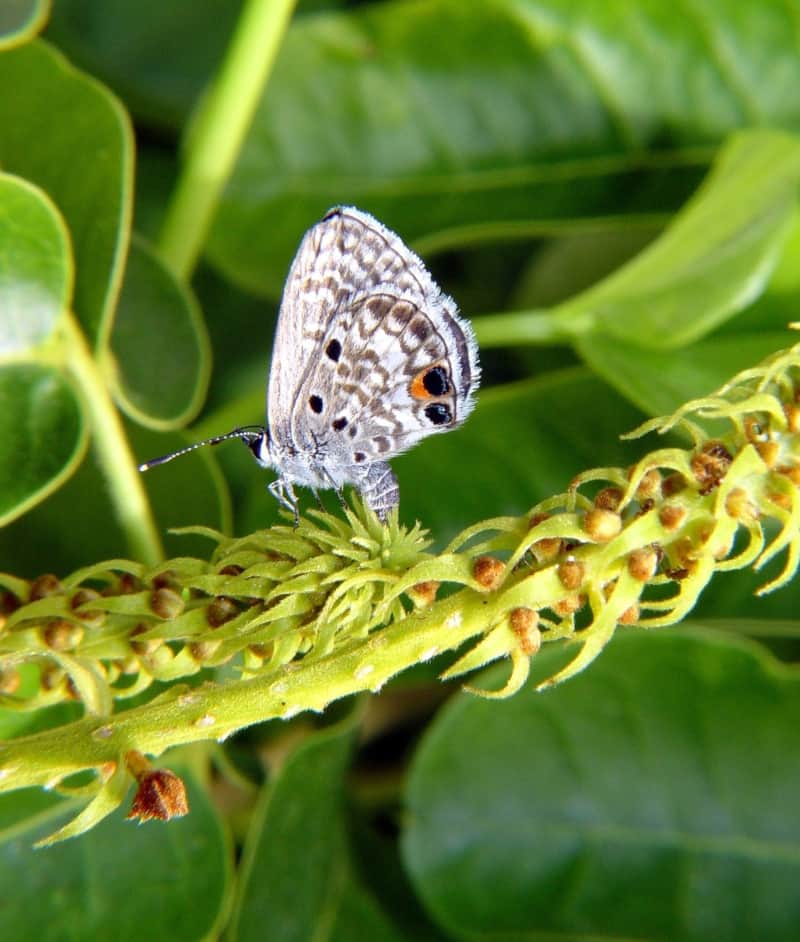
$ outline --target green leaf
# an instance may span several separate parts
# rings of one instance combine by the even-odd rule
[[[332,15],[302,18],[292,26],[224,199],[210,244],[211,257],[229,276],[255,291],[277,295],[301,233],[331,205],[352,202],[370,211],[428,253],[433,248],[540,234],[579,220],[627,214],[660,214],[677,206],[697,179],[694,168],[705,163],[712,147],[734,128],[756,124],[797,129],[799,115],[793,91],[800,83],[800,66],[791,11],[777,3],[753,5],[707,0],[700,13],[676,17],[655,5],[632,7],[628,2],[564,4],[558,0],[508,0],[467,4],[452,0],[429,0],[425,3],[387,2]],[[710,48],[737,65],[725,69]],[[654,69],[653,61],[681,65]]]
[[[242,876],[232,919],[231,941],[242,942],[248,940],[279,939],[283,942],[303,942],[314,937],[321,921],[328,922],[336,911],[343,888],[347,881],[346,847],[342,816],[343,780],[352,747],[354,723],[347,721],[305,740],[286,762],[277,780],[265,788],[246,841]]]
[[[43,343],[53,333],[59,318],[68,307],[71,295],[73,271],[68,232],[58,211],[44,193],[32,184],[11,175],[0,173],[0,357],[28,350]]]
[[[407,790],[409,824],[403,848],[411,876],[432,915],[450,936],[475,938],[546,936],[702,940],[791,939],[800,918],[797,795],[800,760],[795,744],[800,712],[800,684],[796,675],[780,666],[758,646],[711,633],[673,631],[651,634],[632,632],[616,639],[590,671],[548,694],[536,694],[532,686],[502,704],[461,697],[439,716],[417,752]],[[537,668],[549,672],[564,649],[541,654]]]
[[[43,939],[113,939],[117,942],[133,942],[143,939],[193,942],[213,936],[225,908],[231,877],[230,851],[218,817],[204,788],[182,770],[187,785],[191,814],[168,823],[152,822],[137,826],[117,812],[76,841],[69,841],[36,851],[32,842],[51,833],[67,813],[74,813],[78,802],[56,802],[44,793],[19,792],[0,798],[0,884],[15,891],[5,894],[3,905],[4,933],[16,942],[39,942]]]
[[[113,90],[122,96],[134,113],[152,123],[176,127],[182,124],[221,59],[241,8],[241,0],[206,0],[202,3],[182,4],[166,3],[149,5],[145,16],[140,6],[127,0],[57,0],[48,29],[48,37],[57,44],[75,61],[108,83]]]
[[[119,405],[136,421],[150,428],[166,430],[183,426],[197,413],[205,396],[210,370],[210,349],[202,316],[191,289],[180,284],[163,265],[148,244],[139,237],[132,242],[123,285],[110,339],[111,360],[106,361]]]
[[[109,319],[118,291],[127,247],[132,185],[132,137],[126,114],[114,98],[94,80],[72,68],[59,54],[39,40],[0,54],[0,88],[14,91],[0,96],[0,164],[6,169],[38,185],[46,192],[64,216],[72,238],[76,270],[74,310],[91,339],[110,329]]]
[[[0,6],[0,51],[27,41],[35,35],[45,24],[50,7],[49,0],[5,0]]]
[[[0,370],[0,520],[3,525],[19,516],[55,490],[72,474],[84,454],[87,438],[82,411],[71,386],[60,373],[47,366],[30,363],[7,365]]]
[[[586,292],[560,306],[557,314],[566,321],[588,316],[593,323],[593,330],[624,342],[650,348],[673,350],[703,336],[759,296],[774,268],[794,220],[795,196],[800,180],[800,138],[784,134],[760,131],[737,133],[723,149],[703,186],[658,239],[622,268]]]

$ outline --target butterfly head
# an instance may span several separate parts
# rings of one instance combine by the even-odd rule
[[[235,429],[228,433],[195,443],[177,451],[168,454],[145,462],[139,465],[139,470],[144,471],[167,462],[204,446],[213,446],[232,439],[241,439],[251,451],[259,464],[265,467],[272,467],[269,432],[266,428],[259,426],[247,426]]]

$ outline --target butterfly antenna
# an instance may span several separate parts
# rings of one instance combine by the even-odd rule
[[[256,426],[236,428],[231,432],[198,442],[192,444],[174,452],[146,461],[139,465],[139,471],[144,472],[156,466],[161,465],[204,446],[214,446],[231,439],[240,439],[250,446],[259,440],[265,433],[264,427]]]

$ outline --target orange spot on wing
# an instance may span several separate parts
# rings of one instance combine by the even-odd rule
[[[409,385],[409,390],[412,397],[419,400],[430,400],[434,398],[427,390],[424,385],[424,379],[431,367],[427,367],[414,376]]]

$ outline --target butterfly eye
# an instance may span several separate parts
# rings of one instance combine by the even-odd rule
[[[433,403],[425,407],[424,413],[433,425],[442,425],[452,421],[452,413],[447,405],[440,403]]]

